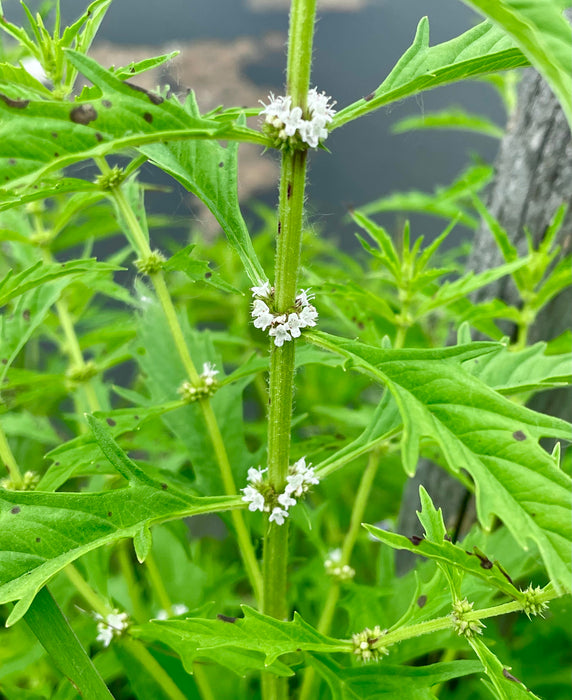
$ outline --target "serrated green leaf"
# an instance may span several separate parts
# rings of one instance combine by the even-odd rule
[[[52,98],[51,92],[39,81],[21,66],[17,67],[7,63],[0,63],[0,92],[13,99],[25,99]]]
[[[192,250],[197,246],[189,245],[176,252],[164,265],[164,270],[178,270],[184,272],[191,281],[195,282],[199,281],[212,286],[223,291],[235,294],[240,294],[241,292],[233,286],[226,282],[219,273],[211,269],[208,261],[193,259],[191,257]]]
[[[572,77],[570,69],[570,52],[572,48],[572,30],[568,21],[563,15],[563,7],[569,7],[569,3],[551,0],[462,0],[467,4],[502,29],[505,34],[510,37],[532,64],[548,82],[561,104],[570,125],[572,126]]]
[[[99,262],[95,259],[87,259],[85,260],[72,260],[67,262],[46,264],[40,261],[20,273],[14,275],[11,270],[0,282],[0,306],[4,305],[13,299],[32,289],[39,287],[50,281],[71,275],[75,277],[90,272],[108,272],[124,269],[115,265]]]
[[[420,130],[436,130],[440,129],[470,131],[475,132],[496,138],[502,138],[504,130],[491,120],[482,115],[470,113],[458,107],[453,107],[438,112],[426,113],[420,116],[410,116],[400,120],[391,126],[391,130],[395,135]]]
[[[464,368],[476,376],[492,388],[501,393],[507,395],[522,392],[535,392],[569,384],[572,380],[572,354],[545,355],[547,344],[540,342],[519,351],[512,351],[507,348],[493,355],[484,356],[465,363]]]
[[[124,538],[136,536],[142,527],[166,521],[208,512],[218,512],[244,506],[239,497],[222,497],[202,498],[193,495],[172,484],[156,481],[145,473],[128,458],[99,423],[93,419],[92,423],[100,445],[113,464],[130,481],[127,488],[95,493],[63,493],[19,492],[0,489],[0,603],[18,600],[6,624],[14,624],[25,613],[38,591],[58,572],[84,554],[104,545]]]
[[[388,388],[397,403],[403,420],[402,457],[404,468],[412,475],[416,469],[422,438],[436,443],[450,469],[456,472],[463,468],[475,481],[478,519],[488,529],[495,514],[503,521],[525,550],[529,538],[536,542],[550,577],[559,591],[570,589],[570,572],[572,568],[571,480],[537,442],[545,436],[569,440],[570,428],[566,422],[517,405],[489,388],[451,359],[469,360],[472,348],[476,355],[487,351],[486,344],[479,343],[440,350],[419,350],[389,351],[321,333],[305,333],[306,340],[347,357],[355,368]]]
[[[308,662],[327,682],[332,693],[333,700],[431,700],[435,697],[431,690],[431,686],[456,678],[482,671],[482,664],[472,661],[459,661],[438,663],[419,667],[383,663],[357,666],[352,668],[342,667],[332,660],[323,656],[308,656]]]
[[[410,538],[378,528],[372,525],[364,524],[365,529],[375,538],[396,549],[406,550],[416,554],[463,571],[482,579],[488,584],[517,600],[522,600],[522,595],[509,578],[501,564],[497,561],[492,561],[478,549],[472,552],[465,551],[462,547],[446,540],[438,542],[425,538],[414,537]]]
[[[257,652],[265,656],[265,664],[268,668],[283,654],[299,651],[306,651],[328,653],[353,651],[353,646],[351,642],[328,637],[320,633],[301,618],[298,614],[294,612],[294,620],[290,622],[280,621],[258,612],[249,606],[243,605],[244,617],[235,619],[231,622],[220,619],[214,620],[194,618],[184,620],[154,621],[146,625],[134,628],[133,633],[137,635],[156,637],[176,649],[183,659],[187,649],[193,654],[228,647]]]
[[[134,548],[137,558],[140,563],[143,563],[147,557],[151,549],[152,543],[152,536],[150,528],[147,526],[143,526],[136,534],[133,539]]]
[[[429,23],[426,16],[419,23],[413,44],[403,55],[383,83],[369,97],[361,99],[338,112],[329,129],[334,129],[358,117],[375,110],[384,105],[444,84],[469,78],[474,78],[493,72],[527,65],[528,61],[505,33],[488,22],[484,22],[452,40],[430,47],[429,42]]]
[[[518,679],[510,673],[509,669],[505,667],[480,637],[473,637],[468,640],[483,665],[490,683],[489,689],[498,700],[523,700],[527,699],[536,700],[540,699],[533,693]]]
[[[125,80],[126,79],[160,66],[178,56],[181,52],[176,50],[169,53],[154,57],[148,58],[135,62],[131,62],[128,66],[116,69],[114,71],[115,76],[121,80]]]

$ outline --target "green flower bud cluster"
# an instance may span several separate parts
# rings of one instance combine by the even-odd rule
[[[482,629],[486,626],[479,620],[473,620],[467,619],[467,613],[472,612],[474,603],[470,603],[466,598],[453,602],[453,612],[450,614],[453,622],[453,627],[458,635],[468,638],[472,637],[478,634],[482,634]]]
[[[389,654],[388,648],[382,645],[377,644],[380,638],[386,634],[387,630],[381,630],[380,626],[376,626],[372,629],[366,627],[362,632],[352,635],[352,641],[354,645],[354,654],[358,656],[365,663],[372,661],[379,661],[385,655]]]

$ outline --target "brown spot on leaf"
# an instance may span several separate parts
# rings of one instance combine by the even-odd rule
[[[481,568],[488,570],[492,569],[493,563],[488,557],[475,546],[474,545],[473,550],[474,555],[480,560],[480,564]],[[469,555],[473,554],[468,552]]]
[[[31,313],[29,309],[25,309],[22,314],[22,316],[25,321],[29,321],[31,316]]]
[[[511,681],[516,682],[520,684],[522,684],[522,682],[508,671],[505,667],[502,672],[504,677]]]
[[[417,546],[423,541],[424,537],[420,537],[415,535],[413,535],[408,538],[412,543],[413,545]]]
[[[107,418],[106,421],[109,426],[113,427],[116,425],[116,421],[115,420],[111,418]]]
[[[222,168],[223,166],[224,168],[224,162],[220,161],[222,162],[219,162],[218,167]]]
[[[373,92],[362,98],[366,101],[370,101],[374,98],[375,94],[375,92]]]
[[[152,123],[153,119],[153,115],[151,113],[147,112],[146,111],[143,115],[144,120],[149,123]]]
[[[36,537],[35,540],[37,543],[41,542],[41,538],[40,537]]]
[[[11,510],[10,512],[13,514],[17,514],[20,513],[21,509],[19,506],[14,506]]]
[[[102,105],[106,108],[110,109],[112,106],[112,102],[109,100],[106,99],[102,100]]]
[[[6,358],[2,358],[1,362],[4,366],[5,365],[8,363],[8,359]]]
[[[427,601],[427,597],[426,595],[422,595],[417,599],[417,603],[418,607],[423,608],[425,605]]]
[[[161,486],[162,490],[166,490],[168,489],[168,485],[165,483],[161,483]]]
[[[290,199],[292,194],[292,183],[289,182],[287,186],[287,198]]]
[[[526,436],[524,432],[519,430],[513,433],[513,438],[518,441],[521,441],[526,440]]]
[[[86,125],[98,118],[97,112],[92,104],[80,104],[73,108],[70,113],[70,118],[72,122],[79,124]]]
[[[235,617],[227,616],[221,613],[217,614],[217,619],[227,623],[235,623],[237,618]]]
[[[59,136],[57,132],[52,132],[51,135],[53,138],[58,138],[58,136]]]
[[[278,235],[282,234],[281,233],[281,221],[278,221],[278,225],[277,230]]]
[[[58,153],[60,152],[54,152],[54,157],[57,158],[58,158],[60,154]]]
[[[2,99],[8,107],[19,109],[23,109],[27,107],[30,101],[28,100],[13,99],[1,93],[0,94],[0,99]]]
[[[113,514],[110,510],[107,514],[108,517],[112,517]]]
[[[158,105],[164,101],[162,97],[156,94],[151,92],[144,88],[126,81],[124,84],[128,86],[134,90],[141,92],[146,95],[153,104]]]
[[[509,583],[513,584],[513,583],[512,579],[508,573],[501,564],[497,561],[495,561],[495,564],[498,568],[501,573],[509,582]]]
[[[137,415],[135,415],[134,418],[134,420],[138,421],[139,420],[139,416]]]
[[[101,142],[103,141],[103,137],[101,133],[96,131],[95,136],[97,142]]]
[[[17,160],[14,158],[9,158],[8,162],[10,166],[11,165],[15,165],[17,164]]]
[[[210,279],[212,276],[212,272],[208,271],[210,272],[206,272],[204,276],[205,276],[206,279]]]

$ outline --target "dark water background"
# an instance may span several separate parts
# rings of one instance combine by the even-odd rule
[[[473,153],[491,162],[498,148],[496,139],[471,133],[430,131],[392,135],[389,130],[392,123],[405,116],[438,110],[453,104],[488,116],[502,126],[505,114],[499,98],[491,87],[477,81],[468,81],[454,86],[444,87],[381,109],[334,132],[326,143],[332,154],[317,152],[312,154],[308,195],[309,211],[325,233],[341,239],[344,247],[351,246],[353,228],[343,221],[347,205],[358,206],[395,191],[413,189],[432,191],[436,185],[447,185],[467,166]],[[312,84],[332,95],[342,107],[375,89],[383,80],[413,39],[418,20],[426,14],[430,19],[432,45],[453,38],[478,23],[479,17],[458,0],[374,0],[363,9],[358,11],[319,10],[315,40]],[[153,45],[211,39],[228,40],[247,36],[259,37],[270,31],[287,32],[288,18],[286,10],[252,11],[244,0],[114,0],[97,37],[111,42],[126,45]],[[246,69],[247,76],[257,84],[274,86],[279,92],[284,81],[285,55],[273,54],[264,64],[251,64]],[[432,237],[443,229],[446,221],[413,214],[413,233]],[[175,193],[176,202],[167,197],[152,206],[182,214],[183,195]],[[84,2],[61,0],[64,20],[70,21],[80,13]],[[390,212],[377,218],[391,230],[395,230],[398,216]],[[20,15],[16,3],[9,0],[5,4],[6,14],[12,18]],[[274,205],[276,194],[274,188],[260,198]],[[463,233],[460,227],[456,242]]]

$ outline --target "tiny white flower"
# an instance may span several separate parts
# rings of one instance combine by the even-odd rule
[[[97,633],[96,641],[102,642],[105,647],[109,646],[114,636],[121,636],[128,625],[128,617],[127,613],[120,613],[117,611],[113,611],[104,618],[98,614],[94,615],[99,621],[97,625]]]
[[[189,611],[188,607],[184,604],[179,603],[172,606],[173,614],[177,616],[187,613]]]
[[[290,492],[286,491],[279,496],[278,497],[278,503],[286,509],[292,506],[296,505],[296,500],[291,497]]]
[[[250,287],[254,297],[267,297],[271,295],[271,289],[270,284],[267,280],[266,282],[259,286]]]
[[[300,318],[297,313],[291,313],[288,317],[287,326],[293,338],[298,338],[301,334],[300,328],[304,327],[300,320]]]
[[[281,526],[284,522],[286,517],[288,517],[288,511],[280,508],[276,506],[272,511],[271,515],[269,517],[269,522],[276,522],[277,525]]]
[[[275,346],[282,347],[285,341],[289,341],[293,339],[289,332],[287,325],[280,323],[274,327],[269,331],[269,335],[274,337]]]
[[[284,131],[287,136],[293,136],[297,130],[301,129],[305,123],[302,117],[302,109],[299,107],[294,107],[284,119],[282,120],[284,124]]]
[[[318,318],[318,313],[313,305],[309,305],[302,308],[299,315],[301,320],[305,326],[316,326],[316,321],[314,320]]]
[[[260,306],[257,307],[257,313],[253,312],[254,321],[253,324],[257,329],[266,330],[275,320],[274,315],[270,311],[266,304],[260,300],[257,300],[266,307],[266,311]]]
[[[155,617],[156,620],[167,620],[168,618],[168,614],[166,610],[162,609],[160,609],[157,613]]]
[[[310,305],[310,301],[314,299],[315,295],[312,293],[310,293],[310,288],[306,289],[302,289],[299,293],[296,298],[296,302],[303,307]]]
[[[298,461],[293,464],[290,468],[293,474],[300,474],[304,473],[307,467],[306,468],[305,456],[302,456]]]
[[[242,498],[243,502],[249,503],[249,510],[253,512],[257,510],[263,511],[265,504],[264,497],[257,489],[249,485],[241,490],[245,494]]]
[[[307,105],[310,112],[311,111],[314,119],[321,117],[327,123],[331,122],[336,112],[333,107],[336,103],[334,100],[331,105],[329,103],[331,98],[324,93],[326,92],[318,93],[316,88],[312,88],[308,93]]]
[[[214,363],[208,362],[203,363],[203,371],[201,375],[204,381],[207,386],[211,386],[216,381],[215,376],[220,373],[215,368]]]
[[[247,480],[253,484],[261,483],[264,478],[264,473],[268,470],[261,470],[260,468],[250,467],[248,470]]]
[[[319,141],[327,139],[328,132],[323,123],[319,120],[314,120],[310,121],[304,121],[299,128],[301,139],[311,147],[315,148],[319,145]]]

